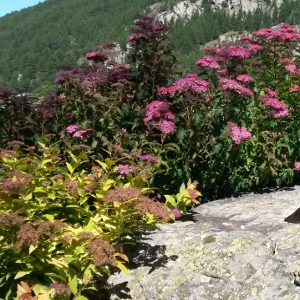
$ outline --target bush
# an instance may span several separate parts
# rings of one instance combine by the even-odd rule
[[[1,172],[0,181],[0,297],[7,299],[14,297],[17,290],[19,299],[26,297],[30,299],[36,295],[40,299],[49,299],[54,296],[58,299],[85,299],[81,292],[93,288],[93,278],[114,272],[116,267],[128,274],[124,263],[129,261],[126,255],[126,245],[134,243],[136,234],[146,227],[155,229],[157,223],[166,222],[178,215],[177,211],[168,211],[167,206],[146,196],[153,190],[147,186],[147,182],[154,174],[149,170],[158,167],[144,164],[143,161],[153,162],[154,157],[144,157],[138,164],[121,157],[116,162],[108,159],[103,162],[96,160],[94,165],[90,168],[88,162],[89,158],[84,150],[77,157],[70,152],[70,162],[63,162],[55,145],[40,144],[41,148],[37,151],[34,147],[28,147],[19,141],[10,144],[15,150],[1,150],[0,155]],[[186,209],[180,205],[181,213]],[[186,200],[191,197],[185,195]],[[171,208],[178,208],[175,204]]]

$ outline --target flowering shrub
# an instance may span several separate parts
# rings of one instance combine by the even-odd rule
[[[203,50],[209,53],[195,63],[199,68],[199,74],[189,74],[184,78],[175,81],[169,85],[160,87],[158,94],[169,103],[168,108],[175,117],[174,137],[170,140],[180,146],[180,151],[175,160],[173,155],[168,155],[169,159],[164,157],[174,175],[174,184],[183,178],[195,178],[200,182],[202,191],[211,198],[256,186],[291,183],[295,174],[293,170],[299,154],[299,142],[297,136],[300,109],[299,104],[299,66],[297,53],[300,34],[288,24],[279,24],[279,30],[263,29],[253,33],[253,37],[243,37],[233,45],[224,44],[219,47],[208,47]]]
[[[118,162],[108,159],[104,162],[97,160],[91,170],[85,167],[88,161],[87,152],[82,152],[76,157],[71,152],[69,162],[62,162],[58,151],[54,146],[46,147],[43,143],[38,154],[34,148],[16,143],[14,150],[1,150],[0,155],[0,261],[0,297],[10,299],[17,292],[19,299],[52,299],[53,295],[58,299],[85,299],[82,294],[85,290],[93,289],[93,278],[107,272],[110,276],[114,266],[128,273],[124,263],[129,261],[123,251],[128,243],[133,243],[135,235],[145,226],[154,227],[157,222],[168,222],[173,215],[169,212],[166,205],[148,197],[150,190],[147,186],[147,178],[152,176],[151,171],[144,165],[132,162],[126,165],[118,163],[126,161],[125,157]],[[159,163],[153,156],[147,155],[139,157],[140,162]],[[70,125],[68,129],[71,133],[80,128]],[[21,145],[27,155],[19,151]]]

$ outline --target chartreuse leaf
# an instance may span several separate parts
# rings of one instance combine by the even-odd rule
[[[109,179],[104,183],[103,188],[104,189],[102,190],[107,191],[115,181],[111,179]]]
[[[29,254],[30,254],[39,246],[37,245],[30,245],[29,250]]]
[[[25,271],[20,271],[15,275],[14,279],[18,279],[21,278],[26,275],[31,273],[32,271],[33,270],[29,270]]]
[[[38,192],[45,193],[47,192],[44,188],[40,187],[36,187],[34,191],[34,192]]]
[[[77,160],[74,154],[69,151],[68,152],[74,161],[75,162],[77,162]]]
[[[49,214],[46,214],[42,216],[44,217],[50,221],[54,220],[54,216]]]
[[[78,283],[77,277],[76,275],[72,278],[71,278],[70,274],[68,280],[69,286],[73,294],[76,294],[78,291],[78,287],[77,289]]]
[[[73,300],[89,300],[89,299],[82,295],[80,295],[78,296]]]
[[[130,274],[127,268],[119,261],[117,263],[117,267],[122,271],[128,275],[130,275]]]
[[[176,207],[176,201],[174,197],[170,195],[164,195],[166,199],[166,205],[169,201],[169,203],[175,207]]]
[[[185,185],[183,182],[180,187],[180,191],[178,192],[183,193],[186,189]]]
[[[30,193],[22,199],[26,200],[31,200],[33,196],[32,193]]]
[[[66,165],[71,175],[72,175],[74,171],[71,165],[67,162],[66,161]]]
[[[104,171],[107,171],[108,167],[106,164],[98,160],[95,161],[98,163],[99,163]]]
[[[94,227],[93,221],[90,217],[90,219],[88,223],[83,229],[84,232],[88,232],[92,231]]]

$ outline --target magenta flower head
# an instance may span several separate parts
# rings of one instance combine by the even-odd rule
[[[228,127],[230,131],[230,134],[232,139],[235,143],[236,144],[240,144],[242,140],[247,139],[251,139],[252,137],[251,133],[248,131],[246,127],[244,127],[238,128],[237,124],[236,124],[232,122],[228,122]]]
[[[295,170],[300,171],[300,162],[295,162]]]
[[[180,218],[181,216],[181,211],[180,213],[179,209],[173,209],[169,211],[172,215],[173,214],[174,217],[176,218]]]
[[[133,166],[129,165],[125,165],[119,164],[117,167],[117,172],[121,174],[125,174],[127,175],[131,172],[140,168]]]
[[[175,131],[175,123],[172,121],[161,120],[159,123],[159,129],[160,129],[162,133],[169,134],[173,134]]]
[[[208,67],[206,68],[213,69],[220,69],[220,66],[214,58],[210,56],[204,56],[203,58],[198,60],[195,64],[197,66]]]
[[[236,79],[239,81],[244,82],[248,82],[253,81],[255,80],[251,77],[247,75],[239,75]]]
[[[86,54],[86,58],[87,60],[91,60],[95,62],[104,62],[104,61],[108,60],[109,57],[107,53],[101,52],[91,52]]]
[[[66,129],[67,132],[69,133],[73,133],[81,129],[80,128],[78,125],[69,125]]]
[[[76,190],[78,187],[76,182],[71,182],[67,183],[67,185],[68,187]]]
[[[295,92],[300,91],[300,86],[296,86],[289,88],[289,92]]]
[[[66,78],[62,76],[55,78],[53,81],[54,84],[62,83],[62,82],[66,81]]]
[[[81,139],[85,136],[87,135],[91,135],[95,134],[95,131],[92,129],[87,129],[85,130],[80,130],[76,131],[73,135],[73,137],[77,137]]]
[[[150,155],[144,155],[139,158],[140,161],[144,161],[152,164],[158,164],[159,162],[154,156]]]

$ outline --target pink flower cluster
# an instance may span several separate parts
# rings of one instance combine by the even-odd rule
[[[195,91],[205,92],[208,90],[209,84],[208,82],[204,80],[200,80],[197,74],[188,74],[186,78],[182,78],[174,82],[171,86],[167,87],[161,87],[159,90],[158,95],[168,94],[173,94],[178,91],[181,91],[187,89],[191,89]]]
[[[24,185],[25,183],[26,185],[26,182],[18,180],[14,181],[9,181],[5,182],[2,186],[2,189],[5,190],[13,188],[18,188]]]
[[[238,128],[237,124],[236,124],[232,122],[229,122],[227,123],[230,130],[231,137],[235,144],[240,144],[243,139],[251,139],[252,137],[251,133],[248,131],[246,127],[244,127]]]
[[[268,39],[269,40],[285,42],[296,42],[297,39],[300,39],[300,34],[291,26],[287,24],[283,23],[279,25],[281,31],[277,31],[272,29],[261,29],[257,31],[252,33],[252,35],[260,36]]]
[[[134,34],[128,37],[128,40],[131,42],[136,42],[136,41],[141,39],[148,40],[148,38],[145,34],[141,33],[137,34]]]
[[[3,156],[9,156],[14,157],[16,155],[15,151],[11,150],[0,149],[0,157]]]
[[[73,189],[76,190],[78,189],[77,183],[75,182],[68,182],[67,185],[68,187]]]
[[[207,47],[203,50],[206,51],[210,51],[215,56],[214,60],[218,63],[223,63],[227,61],[225,60],[232,59],[243,59],[251,57],[251,51],[253,52],[257,52],[257,51],[262,49],[261,46],[257,45],[253,46],[248,45],[244,46],[236,45],[232,45],[230,46],[226,44],[221,48]]]
[[[94,130],[90,128],[90,129],[83,130],[77,125],[69,125],[66,129],[67,132],[69,133],[73,133],[72,137],[77,137],[81,139],[83,139],[84,136],[90,135],[94,135],[95,133],[95,131]]]
[[[239,81],[244,82],[248,82],[253,81],[255,80],[251,77],[247,75],[239,75],[236,79]]]
[[[144,119],[144,121],[145,125],[149,126],[158,127],[158,129],[164,133],[169,134],[174,133],[175,129],[175,125],[173,121],[169,121],[175,119],[175,116],[169,111],[169,107],[171,103],[164,101],[155,100],[146,106],[146,115]]]
[[[220,69],[220,66],[214,58],[210,56],[204,56],[203,58],[198,60],[199,61],[196,61],[195,65],[198,66],[206,67],[210,69]]]
[[[197,190],[195,189],[188,189],[188,192],[191,198],[191,199],[195,199],[198,198]]]
[[[285,68],[288,72],[289,71],[290,74],[293,74],[300,75],[300,69],[297,69],[295,64],[294,63],[293,61],[292,63],[285,66]]]
[[[243,59],[251,57],[251,52],[246,48],[242,46],[234,45],[229,47],[229,59]]]
[[[62,83],[62,82],[66,81],[66,78],[62,76],[55,78],[53,81],[54,84]]]
[[[174,214],[172,215],[176,218],[180,218],[181,217],[181,213],[179,209],[173,209],[168,212],[172,214]]]
[[[244,94],[252,97],[254,96],[253,92],[249,89],[244,87],[241,85],[236,81],[231,79],[223,78],[220,81],[220,85],[223,90],[230,89],[234,90],[235,91],[239,94]]]
[[[163,24],[154,25],[155,18],[148,16],[141,16],[139,20],[135,22],[135,27],[132,29],[133,35],[128,38],[129,41],[133,44],[139,40],[150,41],[154,41],[163,36],[168,29],[168,26]]]
[[[295,162],[295,170],[300,171],[300,162]]]
[[[294,62],[288,58],[284,58],[280,60],[280,63],[285,64],[294,64]]]
[[[264,90],[269,96],[277,98],[278,96],[277,92],[276,91],[272,91],[272,90],[268,88],[264,88]]]
[[[293,92],[300,91],[300,86],[296,86],[289,88],[289,92]]]
[[[139,158],[140,161],[144,161],[152,164],[158,164],[159,162],[154,156],[150,155],[146,154],[148,155],[144,155]]]
[[[269,89],[270,88],[265,88],[264,91],[267,92],[268,96],[259,96],[258,99],[259,100],[264,102],[266,106],[270,106],[274,108],[273,113],[273,117],[276,118],[283,116],[288,116],[289,114],[288,110],[285,107],[285,103],[277,100],[277,94],[276,92]]]
[[[117,167],[117,172],[121,174],[125,174],[127,175],[131,172],[139,169],[138,167],[130,165],[125,165],[119,164]]]
[[[88,60],[92,60],[96,62],[103,62],[107,60],[108,60],[109,57],[107,53],[101,52],[90,52],[92,53],[87,53],[86,55],[86,59]]]

